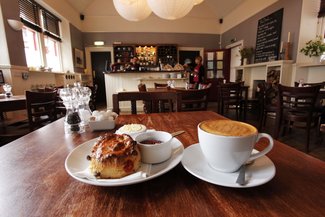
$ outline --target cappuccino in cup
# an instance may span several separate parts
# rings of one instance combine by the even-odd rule
[[[209,133],[226,136],[246,136],[250,135],[255,134],[257,133],[257,129],[254,127],[248,124],[241,122],[234,121],[228,120],[212,120],[208,121],[205,121],[201,123],[201,129]]]
[[[222,172],[234,172],[239,169],[240,166],[246,162],[263,156],[271,150],[273,146],[273,140],[271,136],[265,133],[259,133],[255,127],[247,123],[229,120],[208,120],[201,122],[198,126],[198,134],[200,146],[203,154],[212,168]],[[265,149],[258,153],[252,154],[252,151],[257,141],[262,137],[266,137],[269,141],[269,145]]]

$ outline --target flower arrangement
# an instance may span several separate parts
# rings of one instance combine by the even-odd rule
[[[243,48],[239,50],[241,57],[241,58],[245,58],[249,59],[253,56],[254,50],[252,47],[243,47]]]
[[[303,53],[304,53],[304,55],[311,57],[318,57],[322,55],[325,51],[325,43],[324,43],[322,38],[318,36],[315,40],[311,40],[306,43],[305,47],[304,47],[299,51]]]

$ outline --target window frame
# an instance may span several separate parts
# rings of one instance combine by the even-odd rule
[[[59,61],[59,65],[57,70],[61,71],[63,70],[62,53],[61,27],[61,20],[52,13],[43,7],[33,0],[19,0],[20,14],[21,19],[25,27],[30,29],[34,31],[37,35],[37,40],[40,51],[41,63],[43,67],[49,67],[48,63],[46,46],[45,37],[49,37],[50,40],[54,40],[58,43],[57,45],[57,49]],[[53,31],[50,30],[49,25],[53,25],[50,27],[55,27],[55,30]],[[27,65],[30,67],[39,67],[37,66]],[[26,51],[25,53],[26,58],[27,60]]]

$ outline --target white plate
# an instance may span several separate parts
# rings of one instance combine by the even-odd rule
[[[70,176],[77,180],[88,184],[100,186],[120,186],[133,184],[142,182],[150,180],[164,174],[172,169],[181,161],[183,154],[184,148],[182,143],[176,138],[172,138],[172,147],[173,149],[171,158],[164,162],[157,164],[152,164],[150,171],[147,177],[138,177],[134,179],[129,179],[125,177],[127,179],[110,179],[90,180],[78,177],[74,173],[85,170],[89,165],[90,162],[85,158],[91,153],[91,150],[95,142],[99,138],[95,138],[84,143],[75,148],[67,157],[65,161],[65,166],[66,170]],[[142,163],[141,168],[148,168],[148,164]]]
[[[255,160],[253,164],[246,167],[246,176],[247,184],[242,186],[236,183],[236,180],[238,176],[238,171],[233,173],[225,173],[217,171],[210,166],[204,157],[199,144],[195,144],[190,146],[185,149],[184,154],[182,161],[182,164],[187,171],[198,178],[213,184],[228,187],[241,188],[245,188],[257,186],[264,184],[272,179],[275,175],[276,170],[274,165],[272,161],[266,156],[261,157]]]

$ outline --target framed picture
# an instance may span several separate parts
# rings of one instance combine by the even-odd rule
[[[74,51],[74,63],[76,68],[84,68],[84,52],[82,50],[75,48]]]
[[[5,83],[4,78],[4,76],[2,70],[0,70],[0,84],[4,84]]]

